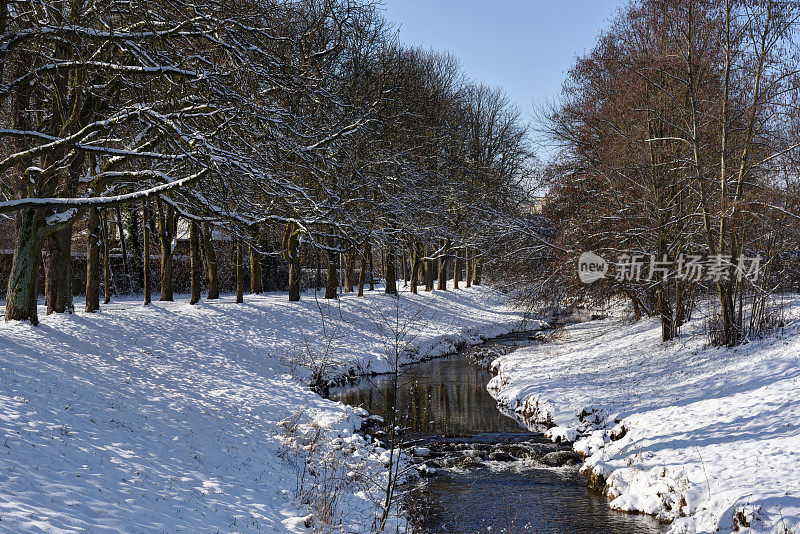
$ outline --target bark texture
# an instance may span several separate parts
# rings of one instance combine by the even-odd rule
[[[73,298],[71,253],[73,225],[70,224],[65,228],[50,234],[44,240],[45,285],[46,314],[57,313],[70,313],[74,312]]]
[[[44,235],[44,218],[41,210],[29,208],[21,210],[17,217],[17,235],[11,272],[8,281],[6,299],[5,320],[29,320],[34,325],[38,324],[38,315],[36,307],[38,270]]]

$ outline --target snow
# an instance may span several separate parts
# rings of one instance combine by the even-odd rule
[[[74,217],[78,214],[78,210],[75,208],[71,208],[63,212],[57,213],[46,217],[46,224],[57,224],[68,221]]]
[[[307,292],[300,303],[289,303],[285,294],[248,295],[240,306],[230,297],[189,306],[184,296],[174,303],[156,302],[147,308],[132,300],[116,301],[97,314],[45,315],[37,328],[25,323],[0,323],[0,530],[53,532],[104,531],[147,532],[157,531],[306,532],[306,525],[333,508],[341,531],[368,532],[376,515],[379,487],[388,453],[356,433],[367,412],[324,399],[307,388],[310,371],[300,363],[324,363],[318,370],[330,380],[357,370],[385,371],[386,338],[381,332],[381,319],[394,314],[393,299],[375,291],[362,299],[349,294],[334,304],[316,300]],[[406,344],[408,360],[446,353],[455,346],[508,332],[520,325],[521,315],[503,303],[499,294],[485,287],[400,297],[400,315],[421,316]]]
[[[171,179],[166,175],[158,171],[122,172],[107,172],[106,175],[117,175],[133,177],[138,176],[157,177],[166,179],[167,183],[162,184],[132,193],[104,197],[80,198],[64,198],[58,197],[52,198],[30,197],[5,201],[0,201],[0,212],[10,212],[24,208],[41,206],[75,208],[84,207],[94,207],[121,204],[145,198],[177,188],[202,178],[208,171],[204,170],[194,175],[178,179]],[[131,154],[128,152],[115,149],[102,148],[103,152],[112,153]],[[61,218],[57,217],[49,222],[64,222],[69,218],[65,215]],[[100,147],[92,147],[92,145],[80,145],[85,148],[91,147],[100,152]]]
[[[615,317],[568,326],[553,342],[525,348],[501,357],[493,363],[499,373],[488,386],[500,404],[535,422],[557,425],[547,431],[550,439],[574,441],[573,448],[587,457],[582,471],[604,477],[613,509],[657,515],[661,519],[672,522],[671,531],[688,533],[745,530],[752,532],[800,532],[800,324],[793,320],[782,333],[733,349],[707,348],[700,318],[683,327],[681,339],[662,344],[658,320],[645,320],[632,324]],[[790,316],[800,315],[800,301],[796,299],[788,303]]]

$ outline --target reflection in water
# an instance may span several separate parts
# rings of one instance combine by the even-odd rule
[[[502,414],[496,407],[496,403],[486,390],[486,384],[490,378],[489,373],[460,355],[456,354],[447,357],[402,368],[398,382],[397,395],[399,402],[395,403],[395,392],[392,375],[383,375],[364,379],[351,388],[332,390],[331,397],[350,405],[362,406],[372,414],[377,414],[389,420],[391,406],[397,405],[399,412],[398,421],[405,428],[405,439],[414,439],[430,435],[449,436],[465,436],[487,432],[520,432],[525,430],[515,420]]]
[[[426,532],[449,532],[456,533],[495,532],[602,533],[659,533],[667,530],[652,517],[631,515],[610,511],[604,497],[590,490],[575,468],[545,468],[533,459],[509,462],[485,462],[477,469],[441,469],[431,478],[422,480],[407,492],[406,504],[409,511]],[[523,440],[545,442],[541,434],[527,431],[515,420],[501,413],[485,387],[490,377],[489,373],[463,356],[463,353],[404,367],[396,388],[390,375],[366,378],[351,387],[331,390],[331,398],[362,408],[389,421],[396,391],[399,422],[405,429],[404,440],[421,439],[441,444],[443,437],[455,438],[454,442],[476,441],[482,443]],[[489,341],[489,346],[529,344],[526,335],[515,334]],[[457,438],[475,436],[467,440]]]

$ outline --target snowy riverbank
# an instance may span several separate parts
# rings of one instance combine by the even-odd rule
[[[800,323],[800,300],[789,303],[790,322],[783,333],[730,350],[707,348],[700,319],[685,326],[681,339],[662,345],[659,322],[648,319],[631,325],[615,317],[566,327],[553,342],[517,350],[493,362],[498,374],[488,387],[502,405],[543,422],[548,420],[557,425],[548,431],[550,437],[576,440],[574,448],[588,456],[583,470],[598,482],[605,481],[613,509],[649,513],[672,522],[671,532],[707,532],[741,530],[753,532],[800,532]]]
[[[389,345],[387,326],[398,311],[389,297],[375,291],[360,299],[348,294],[334,304],[305,295],[300,303],[288,303],[285,293],[246,297],[242,306],[229,297],[189,307],[185,298],[144,308],[138,302],[121,300],[103,308],[102,313],[44,317],[37,328],[24,323],[0,323],[0,531],[76,532],[94,528],[123,531],[225,531],[302,532],[310,510],[320,522],[326,514],[351,532],[370,530],[380,496],[373,481],[380,481],[386,453],[355,433],[365,412],[323,399],[308,389],[309,365],[330,379],[352,372],[386,371]],[[444,354],[463,343],[472,343],[513,330],[520,325],[521,315],[504,304],[499,294],[485,287],[416,295],[403,292],[399,311],[401,324],[416,316],[404,343],[409,359]]]

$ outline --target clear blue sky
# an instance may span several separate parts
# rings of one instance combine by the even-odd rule
[[[574,57],[592,48],[599,30],[603,29],[619,7],[627,3],[623,0],[384,0],[387,18],[400,28],[400,40],[406,43],[455,52],[471,78],[492,85],[502,85],[525,113],[531,112],[534,104],[555,96]]]

